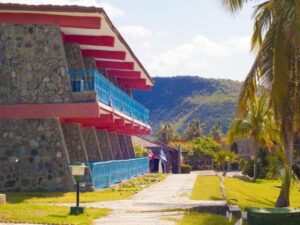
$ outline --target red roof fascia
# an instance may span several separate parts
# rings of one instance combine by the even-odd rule
[[[29,24],[43,24],[56,25],[62,27],[80,28],[91,29],[99,29],[101,25],[101,18],[99,17],[90,17],[92,16],[86,17],[73,16],[57,15],[46,14],[34,13],[6,13],[0,12],[0,22],[5,23]]]
[[[101,50],[97,50],[83,49],[85,50],[81,50],[83,58],[84,57],[90,57],[106,59],[124,60],[125,60],[126,56],[126,52],[122,51],[117,51]]]
[[[83,45],[90,45],[99,46],[114,47],[115,40],[113,36],[100,36],[82,35],[69,35],[63,34],[63,38],[64,42],[69,43],[77,43]]]
[[[110,76],[122,77],[135,78],[140,78],[141,76],[141,72],[139,71],[134,71],[118,70],[107,70],[107,75]]]
[[[106,61],[98,60],[97,59],[96,64],[99,69],[113,69],[130,70],[134,70],[134,63],[132,62],[122,62],[110,61]]]

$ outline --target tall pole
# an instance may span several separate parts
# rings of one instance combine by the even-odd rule
[[[79,180],[77,180],[77,187],[76,200],[76,207],[79,207]]]

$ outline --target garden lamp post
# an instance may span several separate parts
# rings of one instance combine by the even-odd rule
[[[71,207],[70,214],[73,215],[78,215],[84,213],[84,208],[79,206],[79,201],[80,185],[79,185],[81,180],[84,175],[86,166],[82,163],[75,163],[70,165],[71,173],[73,176],[76,182],[76,205],[75,207]]]

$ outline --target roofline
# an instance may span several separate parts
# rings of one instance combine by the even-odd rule
[[[179,149],[174,148],[168,145],[161,142],[156,141],[152,141],[143,137],[139,136],[137,136],[137,137],[147,141],[151,143],[164,146],[175,151],[179,151]],[[149,148],[151,148],[150,146]]]
[[[120,40],[122,43],[128,50],[137,63],[141,68],[149,79],[153,86],[155,83],[145,68],[137,57],[133,52],[132,50],[120,33],[113,24],[112,22],[103,8],[96,7],[90,6],[92,7],[73,5],[29,5],[25,4],[7,3],[0,3],[0,10],[33,11],[38,11],[59,12],[92,13],[100,13],[104,14],[104,18],[110,27]]]

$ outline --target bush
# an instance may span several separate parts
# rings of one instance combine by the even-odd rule
[[[253,177],[254,162],[251,160],[240,160],[239,165],[239,170],[243,171],[242,172],[242,174],[247,175],[251,177]]]
[[[192,167],[191,166],[186,164],[182,164],[181,167],[181,173],[185,174],[189,174],[191,171]]]
[[[280,176],[280,170],[283,164],[284,158],[284,157],[280,151],[276,151],[272,153],[268,153],[267,151],[260,151],[257,156],[257,178],[268,179],[278,179]],[[252,160],[240,160],[239,165],[239,170],[241,170],[244,175],[247,175],[251,177],[253,176],[254,165],[254,161]]]

